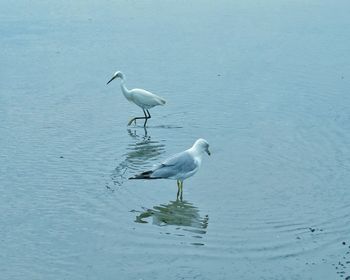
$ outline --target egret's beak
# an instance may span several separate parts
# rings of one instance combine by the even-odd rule
[[[117,77],[118,76],[113,76],[107,83],[107,85]]]
[[[206,151],[209,156],[211,155],[211,151],[210,153],[209,149]]]

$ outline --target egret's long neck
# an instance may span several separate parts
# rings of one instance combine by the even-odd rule
[[[131,100],[131,96],[130,92],[125,85],[125,81],[124,78],[121,78],[121,90],[126,99]]]

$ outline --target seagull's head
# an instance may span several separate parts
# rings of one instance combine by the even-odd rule
[[[211,154],[209,150],[209,143],[204,139],[201,138],[199,139],[194,143],[193,148],[200,152],[205,152],[209,155]]]
[[[124,76],[122,72],[120,71],[116,71],[118,72],[115,72],[111,79],[106,83],[108,84],[112,81],[117,78],[124,79]]]

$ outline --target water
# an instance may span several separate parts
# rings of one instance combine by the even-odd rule
[[[190,5],[184,1],[83,1],[49,3],[20,1],[2,4],[0,24],[1,39],[0,132],[0,267],[1,279],[344,279],[350,275],[350,191],[349,112],[350,98],[349,5],[347,1],[272,1],[195,1]],[[202,169],[184,184],[184,201],[176,201],[177,188],[175,181],[127,181],[128,177],[145,170],[172,154],[188,148],[199,137],[206,138],[211,145],[212,157],[204,157]],[[168,101],[166,106],[152,109],[147,132],[140,126],[125,126],[130,118],[142,114],[141,110],[123,98],[117,82],[105,85],[116,70],[124,71],[129,88],[140,87],[157,93]]]

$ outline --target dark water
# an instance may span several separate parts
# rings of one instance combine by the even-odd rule
[[[348,1],[218,1],[99,1],[49,2],[33,1],[2,3],[0,22],[1,63],[0,104],[0,279],[344,279],[350,275],[350,132],[350,49]],[[204,158],[202,169],[184,184],[184,201],[176,201],[177,184],[173,181],[127,181],[129,177],[152,166],[172,154],[187,148],[200,136],[211,144],[212,156]],[[129,88],[140,87],[157,93],[168,101],[166,106],[152,109],[147,132],[140,126],[125,126],[130,118],[143,112],[123,98],[117,81],[105,86],[115,70],[123,70]]]

